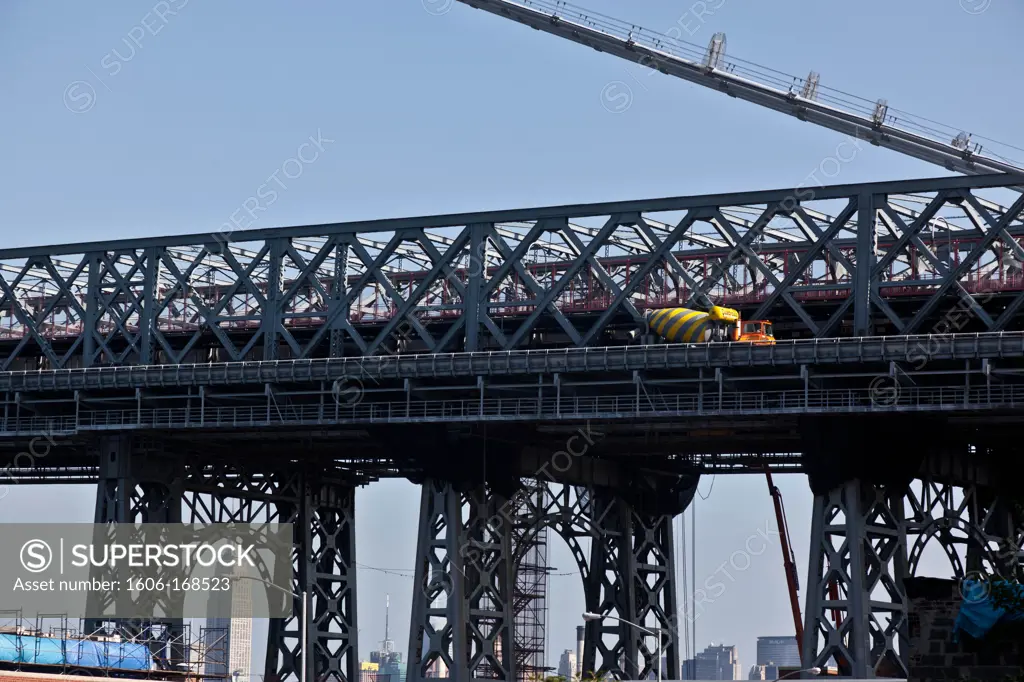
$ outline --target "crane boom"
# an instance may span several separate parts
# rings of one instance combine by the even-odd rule
[[[794,626],[797,647],[803,661],[803,644],[804,634],[799,603],[799,585],[796,565],[789,534],[788,523],[786,519],[781,493],[774,484],[770,470],[766,464],[764,470],[770,494],[773,500],[783,556],[784,567]]]
[[[724,61],[724,40],[715,45],[718,34],[704,54],[699,46],[575,7],[559,0],[458,0],[464,4],[507,18],[548,33],[774,110],[954,171],[972,175],[997,172],[1020,173],[1024,168],[1007,158],[993,153],[981,154],[983,148],[962,132],[948,134],[953,130],[932,121],[890,109],[884,99],[874,102],[819,86],[815,73],[805,79],[796,78],[787,89],[780,73],[742,60]]]

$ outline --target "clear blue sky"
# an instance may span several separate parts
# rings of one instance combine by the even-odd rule
[[[5,246],[216,230],[311,134],[333,139],[253,227],[793,186],[801,183],[843,141],[835,134],[645,70],[459,4],[440,14],[446,1],[305,2],[167,0],[178,14],[158,20],[149,1],[85,3],[6,0],[0,6],[0,185],[0,222]],[[698,27],[689,40],[704,45],[715,31],[727,32],[729,53],[802,76],[818,70],[822,83],[1020,146],[1022,4],[1010,0],[963,0],[970,13],[956,0],[864,0],[853,2],[725,0],[705,22],[696,21],[692,2],[587,0],[587,7],[663,32],[682,24]],[[744,670],[753,662],[755,636],[791,631],[777,546],[757,558],[698,620],[698,643],[738,643]],[[698,502],[698,576],[708,576],[772,516],[769,498],[760,477],[718,478],[708,500]],[[408,568],[412,563],[417,495],[406,482],[373,485],[359,494],[359,561],[372,566]],[[411,580],[366,570],[358,583],[364,655],[383,634],[383,594],[392,593],[394,637],[405,649]],[[43,499],[51,517],[88,520],[93,502],[91,490],[17,491],[0,503],[0,520],[16,521]],[[871,147],[843,166],[837,183],[942,175],[941,169]],[[559,579],[551,614],[550,661],[572,643],[583,590],[568,577]],[[806,563],[810,497],[802,478],[781,480],[800,564]],[[613,80],[630,83],[634,98],[625,113],[611,114],[601,104],[601,92]],[[568,571],[569,556],[559,545],[554,555],[557,568]]]

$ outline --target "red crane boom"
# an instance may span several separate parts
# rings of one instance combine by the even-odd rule
[[[802,660],[803,628],[798,595],[799,585],[795,560],[792,550],[787,522],[781,492],[774,484],[769,468],[765,465],[765,473],[769,491],[773,501],[779,531],[785,571],[798,649]]]

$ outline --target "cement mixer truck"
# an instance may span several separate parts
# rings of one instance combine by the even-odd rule
[[[668,308],[645,311],[646,332],[654,334],[672,343],[744,342],[759,345],[773,345],[775,341],[771,322],[766,320],[752,321],[742,321],[737,310],[714,305],[706,312],[685,308]]]

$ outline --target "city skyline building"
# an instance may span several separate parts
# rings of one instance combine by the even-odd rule
[[[251,580],[237,579],[242,573],[237,567],[230,572],[219,564],[214,575],[219,578],[232,578],[231,591],[215,593],[211,598],[219,601],[219,606],[224,606],[224,600],[230,599],[230,610],[217,608],[217,612],[229,612],[231,617],[206,618],[205,646],[206,650],[206,661],[204,666],[206,675],[226,676],[248,682],[251,676],[252,658],[252,599]]]
[[[772,662],[767,664],[756,664],[752,667],[748,676],[748,680],[775,680],[780,676],[779,671],[779,667]]]
[[[712,642],[704,651],[696,654],[695,659],[695,680],[736,680],[743,679],[741,665],[738,658],[737,650],[735,645],[716,645]]]
[[[572,649],[565,649],[561,655],[559,662],[557,673],[559,676],[569,681],[573,680],[577,675],[578,666],[576,652]]]
[[[773,664],[784,667],[799,666],[801,662],[798,645],[795,636],[761,636],[757,638],[756,653],[756,665],[762,665]]]
[[[573,649],[565,649],[558,661],[558,676],[570,681],[577,676],[577,658]]]
[[[406,678],[406,670],[401,653],[395,650],[395,644],[390,638],[389,612],[390,608],[390,595],[386,593],[385,628],[384,639],[382,640],[380,650],[370,651],[370,662],[378,665],[376,677],[376,682],[404,682]]]
[[[376,682],[379,669],[378,664],[367,661],[361,661],[360,665],[359,682]]]

